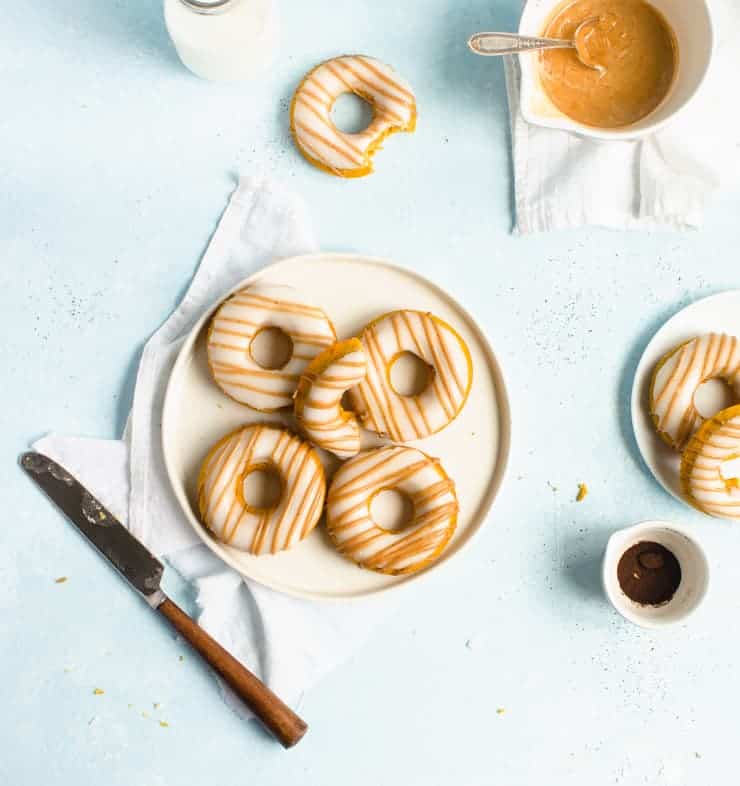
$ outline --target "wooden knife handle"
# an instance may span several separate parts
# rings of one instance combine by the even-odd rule
[[[157,609],[243,700],[267,728],[285,748],[293,747],[307,731],[308,725],[284,703],[253,674],[237,660],[170,599],[166,598]]]

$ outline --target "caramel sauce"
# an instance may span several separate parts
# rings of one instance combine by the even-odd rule
[[[618,128],[637,122],[652,112],[668,94],[677,68],[678,57],[675,36],[662,14],[643,0],[575,0],[559,7],[542,34],[547,37],[575,40],[577,49],[560,49],[546,50],[540,53],[540,74],[543,88],[554,105],[564,114],[576,121],[593,127]]]

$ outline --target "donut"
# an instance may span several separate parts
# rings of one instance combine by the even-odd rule
[[[388,313],[371,322],[363,331],[360,337],[368,359],[368,371],[364,380],[350,391],[350,400],[363,426],[396,442],[404,442],[422,439],[443,429],[458,415],[465,403],[471,387],[473,371],[470,353],[462,337],[446,322],[430,313],[410,310],[401,310]],[[425,389],[415,396],[402,396],[392,388],[390,371],[395,360],[404,352],[413,353],[426,363],[430,371],[430,380]]]
[[[227,435],[214,445],[203,462],[198,479],[198,504],[202,521],[218,540],[235,548],[257,555],[276,552],[289,548],[307,536],[316,525],[321,515],[326,491],[325,474],[318,454],[309,444],[285,429],[268,425],[255,424],[243,427]],[[268,508],[253,507],[244,498],[244,481],[249,474],[259,470],[277,473],[282,491],[276,504]]]
[[[315,445],[331,452],[341,459],[349,458],[360,452],[360,429],[356,416],[342,407],[342,397],[345,391],[361,382],[367,371],[366,357],[359,339],[353,338],[338,342],[315,357],[308,365],[299,382],[295,398],[295,416],[306,437]]]
[[[231,295],[219,308],[210,323],[207,339],[207,358],[215,382],[227,395],[239,402],[262,412],[271,412],[293,405],[293,396],[301,374],[313,357],[336,340],[335,328],[324,312],[290,287],[281,285],[255,285]],[[271,369],[262,367],[253,357],[252,344],[259,333],[268,328],[280,328],[292,342],[292,353],[289,359],[281,368]]]
[[[398,131],[413,132],[416,124],[416,103],[414,94],[408,84],[398,76],[391,67],[373,58],[361,55],[336,57],[319,65],[306,75],[294,94],[290,109],[290,127],[296,146],[307,160],[322,170],[341,177],[360,177],[372,173],[372,157],[387,136]],[[341,132],[334,123],[331,115],[334,102],[342,93],[354,93],[369,103],[373,110],[373,119],[367,128],[357,133]]]
[[[438,557],[452,536],[456,528],[458,508],[454,482],[449,478],[439,461],[414,448],[403,446],[387,446],[362,453],[343,464],[333,478],[327,499],[327,529],[338,550],[360,566],[382,573],[394,575],[413,573],[428,565]],[[390,531],[377,524],[371,514],[371,501],[380,491],[394,489],[406,495],[412,501],[414,511],[411,521],[399,531]]]
[[[703,420],[694,403],[694,396],[700,385],[712,378],[720,378],[729,384],[740,398],[740,348],[737,337],[722,334],[710,333],[690,340],[678,346],[661,358],[654,371],[651,383],[649,398],[650,415],[659,435],[674,449],[680,450]]]
[[[729,473],[726,478],[721,471],[726,462],[740,459],[740,405],[735,405],[706,420],[692,437],[682,455],[680,471],[681,490],[686,499],[696,508],[709,515],[732,519],[740,519],[740,466],[735,467],[737,477]]]

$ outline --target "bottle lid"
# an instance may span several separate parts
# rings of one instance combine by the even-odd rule
[[[203,14],[216,14],[224,11],[236,0],[180,0],[181,3],[191,10]]]

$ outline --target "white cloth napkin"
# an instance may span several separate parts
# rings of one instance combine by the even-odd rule
[[[526,124],[519,111],[519,66],[514,57],[504,59],[510,113],[515,194],[515,232],[524,233],[591,225],[622,229],[695,228],[701,225],[706,200],[717,188],[736,184],[740,173],[740,103],[737,99],[737,80],[740,69],[740,48],[737,44],[740,27],[740,3],[736,0],[714,0],[711,7],[717,43],[710,71],[700,93],[678,118],[653,136],[637,141],[604,141],[585,138],[571,133]]]
[[[276,259],[317,250],[304,201],[267,178],[242,178],[233,194],[187,292],[177,309],[146,344],[138,371],[132,410],[123,440],[97,440],[51,434],[35,443],[34,448],[63,464],[154,552],[195,585],[200,614],[197,622],[259,676],[285,701],[295,704],[302,694],[359,647],[389,608],[387,600],[354,601],[350,604],[309,602],[291,598],[244,579],[220,562],[201,542],[183,518],[165,473],[161,445],[161,416],[166,382],[184,336],[206,307],[251,272]],[[222,683],[223,698],[239,714],[250,717],[243,706]]]

